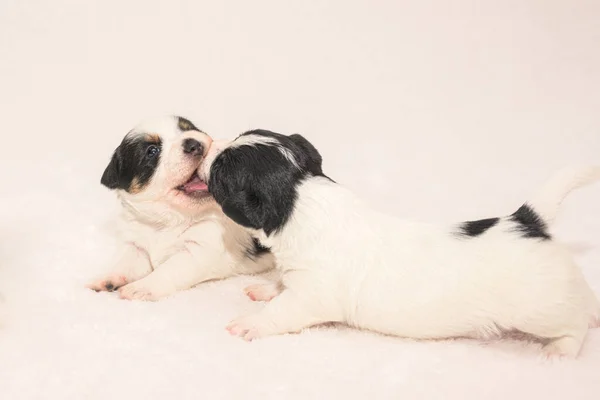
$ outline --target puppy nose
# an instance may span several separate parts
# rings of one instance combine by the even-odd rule
[[[184,153],[189,154],[195,156],[202,155],[203,153],[203,145],[198,141],[192,138],[188,138],[184,140],[183,145],[183,149]]]

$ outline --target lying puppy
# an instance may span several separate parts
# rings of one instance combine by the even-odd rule
[[[236,274],[259,273],[273,267],[273,256],[237,224],[225,217],[208,192],[207,185],[196,172],[212,140],[208,135],[198,129],[189,121],[180,117],[163,117],[144,122],[128,133],[115,151],[101,179],[103,185],[115,191],[122,204],[121,226],[122,246],[111,272],[107,276],[93,282],[88,287],[98,291],[119,290],[121,297],[127,299],[156,300],[208,280],[225,278]]]
[[[548,229],[562,200],[571,190],[600,178],[600,168],[582,168],[563,171],[531,200],[509,216],[467,222],[448,227],[405,221],[373,211],[353,194],[324,175],[321,168],[321,157],[315,148],[300,135],[286,136],[263,130],[255,130],[243,134],[226,146],[213,145],[200,169],[200,175],[227,216],[246,228],[266,247],[270,248],[283,275],[283,291],[258,313],[234,320],[227,328],[231,333],[249,340],[270,335],[294,332],[315,324],[336,321],[386,334],[423,339],[459,337],[486,338],[512,329],[545,339],[545,352],[549,355],[577,356],[590,323],[596,325],[600,312],[599,303],[566,249],[552,239]],[[263,291],[273,296],[279,294],[276,285],[266,285]]]

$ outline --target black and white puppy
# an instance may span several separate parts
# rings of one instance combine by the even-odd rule
[[[263,130],[255,130],[243,134],[229,144],[213,144],[200,168],[200,175],[227,216],[246,228],[275,254],[277,267],[282,273],[283,292],[274,285],[265,285],[263,292],[274,298],[258,313],[236,319],[227,327],[231,333],[249,340],[270,335],[294,332],[316,324],[335,321],[387,334],[422,339],[459,337],[488,338],[509,330],[516,330],[544,339],[546,355],[577,356],[589,326],[598,324],[600,305],[568,251],[551,237],[548,229],[563,199],[571,190],[600,178],[600,167],[581,167],[564,170],[548,183],[537,195],[511,215],[445,226],[406,221],[382,214],[365,205],[357,196],[324,175],[318,151],[300,135],[287,136]]]
[[[185,118],[170,116],[145,121],[128,133],[115,151],[101,179],[102,185],[115,190],[122,204],[121,225],[121,249],[109,274],[91,283],[89,287],[98,291],[119,290],[121,297],[127,299],[156,300],[208,280],[219,279],[238,274],[259,273],[273,267],[273,256],[237,224],[226,218],[208,191],[207,184],[197,175],[197,170],[213,140]]]

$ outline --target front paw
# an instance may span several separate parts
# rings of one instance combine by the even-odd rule
[[[262,301],[267,302],[271,300],[277,296],[281,293],[281,289],[278,283],[274,282],[269,282],[271,283],[256,284],[248,286],[244,290],[245,294],[253,301]]]
[[[118,290],[119,292],[119,296],[121,299],[132,300],[153,301],[157,301],[164,296],[151,288],[137,282],[135,282],[122,287]]]
[[[110,292],[114,291],[127,284],[127,278],[122,275],[110,275],[108,277],[94,281],[86,285],[86,287],[97,292],[102,291],[106,291]]]
[[[227,324],[226,329],[231,335],[239,337],[247,341],[250,341],[270,335],[265,328],[265,324],[261,322],[261,317],[255,314],[244,317],[240,317]]]

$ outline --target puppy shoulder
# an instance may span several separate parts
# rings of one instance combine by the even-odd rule
[[[145,225],[135,221],[125,220],[121,219],[118,224],[117,233],[119,239],[124,242],[132,242],[141,247],[146,247],[145,244],[153,242],[158,235],[158,230],[147,225]]]
[[[223,218],[219,218],[218,216],[210,216],[210,217],[197,221],[186,227],[185,226],[178,236],[177,240],[191,241],[204,246],[210,246],[214,248],[223,248],[223,242],[224,238],[228,233],[223,221]]]

